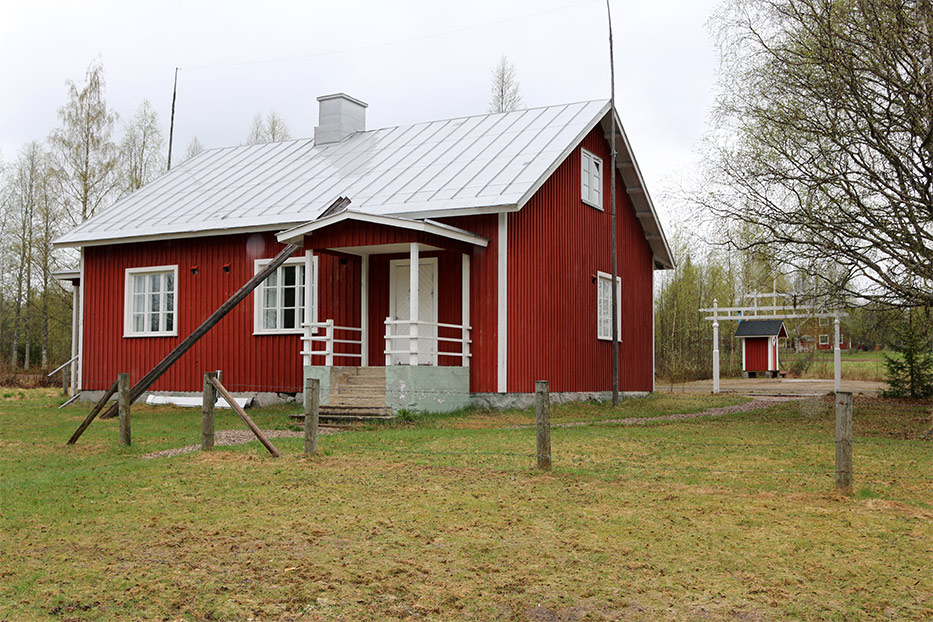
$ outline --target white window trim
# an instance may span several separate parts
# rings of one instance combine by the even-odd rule
[[[829,345],[830,343],[829,334],[820,334],[819,337],[819,345]]]
[[[124,338],[149,337],[173,337],[178,335],[178,302],[179,294],[178,265],[169,265],[125,268],[124,297]],[[172,272],[174,285],[172,314],[173,318],[173,331],[141,332],[134,331],[132,318],[133,314],[133,277],[140,274],[159,273],[165,273]]]
[[[292,258],[285,261],[280,267],[291,265],[305,265],[305,281],[304,285],[305,291],[302,303],[304,307],[304,322],[317,322],[317,281],[318,259],[316,255],[308,256]],[[262,293],[264,281],[253,291],[253,308],[254,322],[253,335],[259,336],[264,335],[279,335],[304,334],[304,329],[300,322],[296,328],[290,329],[267,329],[262,327]],[[258,273],[262,268],[271,262],[272,258],[254,260],[254,274]],[[312,306],[310,313],[308,307],[309,300]]]
[[[603,190],[604,172],[603,159],[585,149],[581,148],[581,187],[581,198],[584,203],[602,211],[603,211]],[[600,173],[597,187],[599,200],[596,202],[592,201],[584,192],[584,182],[588,181],[585,176],[589,176],[589,167],[586,165],[588,160],[599,163],[599,169]]]
[[[611,322],[610,324],[609,333],[604,335],[600,333],[599,298],[599,286],[600,280],[608,281],[611,287],[612,276],[599,270],[597,273],[597,285],[596,292],[597,302],[597,314],[596,318],[597,336],[597,340],[612,341],[611,330]],[[621,276],[617,276],[616,279],[617,286],[616,290],[617,306],[617,343],[622,341],[621,329],[622,321],[621,286]]]

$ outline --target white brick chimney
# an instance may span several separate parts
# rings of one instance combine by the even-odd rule
[[[356,132],[365,131],[365,110],[368,104],[342,93],[338,93],[318,97],[319,107],[319,124],[314,130],[314,145],[320,145],[339,142],[348,136]]]

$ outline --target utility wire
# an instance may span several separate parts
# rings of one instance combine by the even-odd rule
[[[225,68],[293,61],[374,49],[384,48],[411,42],[443,37],[479,29],[483,29],[502,24],[520,21],[542,15],[561,11],[596,2],[598,0],[584,0],[584,1],[495,21],[424,35],[391,41],[360,46],[287,57],[228,63],[182,67],[181,70],[195,70]]]

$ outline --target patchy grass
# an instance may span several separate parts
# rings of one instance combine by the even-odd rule
[[[856,402],[855,497],[849,500],[833,494],[833,416],[831,400],[793,401],[762,411],[709,419],[631,427],[596,425],[552,430],[555,469],[549,474],[533,470],[534,430],[493,429],[489,412],[428,419],[425,424],[357,430],[319,439],[324,456],[302,458],[300,439],[275,441],[285,457],[272,460],[258,443],[158,460],[141,460],[138,454],[199,441],[199,411],[166,407],[133,409],[133,447],[118,448],[117,420],[95,422],[76,447],[63,446],[86,412],[86,406],[55,410],[54,392],[28,391],[24,398],[0,401],[0,620],[531,620],[674,620],[929,619],[933,614],[933,460],[930,442],[917,439],[929,426],[926,405],[861,399]],[[626,415],[603,406],[564,407],[566,416],[599,419],[681,412],[704,405],[667,396],[625,402]],[[286,426],[282,409],[250,413],[262,427]],[[218,413],[218,427],[241,427],[234,414]],[[502,419],[513,424],[528,413],[511,413]]]
[[[632,417],[655,417],[664,415],[696,413],[711,408],[746,403],[750,398],[734,395],[685,394],[678,395],[655,393],[642,398],[629,398],[621,401],[618,407],[613,408],[611,404],[592,401],[551,405],[551,423],[589,422]],[[494,428],[535,424],[535,413],[533,407],[524,410],[513,409],[502,411],[482,409],[470,409],[442,415],[430,414],[405,423],[425,427],[450,427],[463,429]]]
[[[897,353],[877,351],[866,352],[847,350],[843,350],[841,354],[842,378],[848,380],[885,382],[886,367],[884,353],[894,357],[901,356]],[[816,379],[834,379],[833,354],[831,350],[822,350],[814,353],[812,362],[805,373],[800,377]],[[796,360],[807,357],[809,353],[798,353],[786,350],[782,350],[780,354],[782,369],[790,368]]]

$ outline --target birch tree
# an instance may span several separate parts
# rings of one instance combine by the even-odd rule
[[[196,135],[188,145],[185,152],[185,156],[184,160],[187,160],[199,154],[205,150],[204,146],[202,145]]]
[[[933,305],[933,7],[930,0],[728,0],[712,23],[719,34],[722,76],[706,158],[709,183],[696,196],[697,204],[756,233],[750,240],[730,239],[735,248],[751,249],[767,245],[781,262],[806,273],[840,296],[858,296],[883,303],[906,306]]]
[[[137,109],[129,124],[125,127],[123,137],[120,143],[120,180],[123,191],[127,194],[138,189],[165,170],[166,160],[163,135],[159,125],[158,116],[148,100],[144,100]]]
[[[491,95],[489,107],[489,113],[499,113],[515,111],[523,108],[523,104],[519,89],[520,85],[517,79],[514,65],[508,60],[507,56],[502,55],[496,67],[492,70],[491,85]]]
[[[253,119],[246,140],[245,144],[252,145],[289,140],[291,139],[291,134],[283,117],[273,110],[263,119],[262,114],[257,114]]]
[[[62,198],[68,208],[66,212],[74,225],[79,224],[107,205],[117,185],[118,150],[111,137],[118,116],[108,108],[104,97],[105,85],[103,65],[98,61],[91,64],[86,72],[84,84],[80,86],[71,81],[67,81],[68,93],[68,102],[59,109],[60,127],[53,132],[50,139],[55,160],[56,173],[61,189]]]

